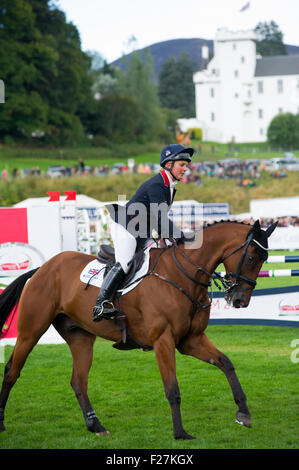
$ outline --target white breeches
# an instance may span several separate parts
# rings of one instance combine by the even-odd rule
[[[120,263],[124,272],[127,273],[129,269],[128,263],[132,258],[134,256],[137,244],[136,239],[121,225],[117,223],[112,220],[111,223],[111,237],[114,245],[116,262]]]

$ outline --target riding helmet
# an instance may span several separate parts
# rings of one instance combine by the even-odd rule
[[[160,157],[160,163],[161,167],[164,167],[167,162],[170,161],[175,161],[182,160],[186,161],[191,162],[191,158],[195,151],[193,148],[186,148],[179,144],[173,144],[166,146],[162,151]]]

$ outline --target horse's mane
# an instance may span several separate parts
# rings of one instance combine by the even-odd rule
[[[242,221],[230,220],[231,219],[226,220],[222,219],[218,221],[214,221],[214,222],[210,224],[210,223],[207,224],[202,227],[203,229],[214,226],[220,224],[225,223],[236,224],[245,225],[251,227],[253,226],[249,223],[247,223]]]
[[[261,229],[260,225],[256,226],[256,224],[252,225],[252,224],[241,221],[231,220],[225,220],[221,219],[221,220],[213,222],[212,224],[208,224],[200,229],[204,230],[206,228],[212,227],[216,225],[219,225],[223,223],[236,224],[244,226],[247,226],[249,229],[247,236],[248,238],[249,234],[253,232],[255,237],[262,245],[266,249],[268,248],[268,244],[267,235],[265,231]],[[267,252],[266,252],[258,246],[256,248],[259,253],[260,257],[265,261],[266,260],[268,256]]]

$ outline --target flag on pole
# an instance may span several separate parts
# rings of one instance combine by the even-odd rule
[[[64,191],[64,192],[66,195],[67,196],[65,200],[68,201],[72,200],[76,200],[76,191],[72,190],[73,191]]]
[[[56,201],[60,201],[60,191],[50,191],[46,193],[50,196],[50,200],[49,198],[48,202]]]
[[[240,10],[240,12],[242,12],[248,9],[250,5],[250,2],[247,2]]]

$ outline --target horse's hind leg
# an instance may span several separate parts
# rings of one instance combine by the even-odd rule
[[[18,378],[28,356],[32,349],[38,341],[40,336],[37,337],[33,336],[23,336],[19,333],[14,350],[5,368],[4,373],[4,377],[1,390],[0,397],[0,432],[5,431],[4,420],[4,412],[7,401],[11,390]]]
[[[231,387],[234,399],[238,407],[238,410],[236,414],[236,422],[248,427],[251,427],[251,417],[247,406],[245,393],[244,393],[237,376],[233,365],[229,358],[217,349],[204,333],[197,336],[191,336],[185,340],[183,344],[178,348],[181,353],[196,357],[217,367],[224,372]]]
[[[111,434],[101,424],[96,415],[89,400],[87,391],[88,387],[88,375],[92,364],[93,354],[93,347],[95,339],[95,336],[83,330],[75,325],[69,318],[64,315],[58,315],[53,323],[54,326],[59,333],[67,343],[71,351],[73,359],[73,371],[71,380],[71,384],[83,414],[88,431],[94,432],[98,435],[107,434]]]
[[[36,299],[36,303],[33,302],[33,295],[29,294],[31,285],[35,286],[32,280],[28,284],[28,291],[26,286],[21,298],[19,305],[18,322],[18,337],[12,355],[5,368],[4,375],[0,397],[0,431],[4,431],[4,412],[8,397],[11,390],[19,376],[29,354],[33,348],[51,324],[52,318],[56,314],[51,303],[47,308],[44,304],[42,314],[41,307]],[[24,294],[26,290],[26,296]]]

